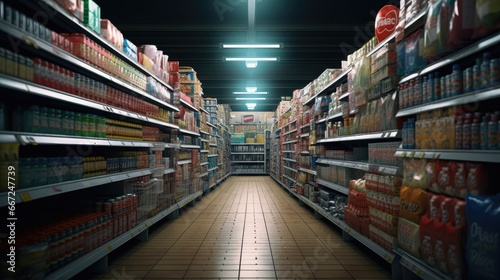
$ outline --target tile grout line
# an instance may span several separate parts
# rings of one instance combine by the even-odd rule
[[[257,192],[260,202],[261,209],[265,227],[266,229],[266,234],[268,239],[268,243],[270,251],[270,253],[273,264],[274,271],[276,279],[278,279],[274,257],[272,249],[271,242],[269,235],[268,227],[267,226],[267,222],[266,218],[264,214],[264,210],[262,205],[262,201],[260,197],[260,192]],[[266,201],[267,203],[267,198]],[[259,188],[261,188],[260,186]]]
[[[241,246],[240,259],[238,273],[238,279],[242,278],[241,277],[241,270],[243,257],[244,249],[245,236],[246,220],[248,205],[248,188],[246,188],[246,184],[243,185],[245,186],[244,190],[246,189],[247,194],[246,197],[245,210],[245,214],[243,224],[242,241]]]

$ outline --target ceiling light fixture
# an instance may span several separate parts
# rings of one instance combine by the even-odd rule
[[[257,87],[253,86],[247,86],[246,88],[246,92],[249,93],[253,93],[257,92]]]
[[[245,61],[245,64],[247,68],[256,68],[258,64],[258,61],[252,61],[249,60]]]
[[[235,57],[227,57],[226,56],[225,61],[277,61],[278,59],[279,58],[273,57]]]
[[[239,98],[236,98],[236,100],[264,100],[267,98],[261,97],[256,97],[248,98],[243,97]]]
[[[281,48],[281,44],[222,44],[222,47],[225,48]]]
[[[234,92],[234,94],[241,95],[250,95],[254,94],[259,95],[264,95],[268,93],[266,92]]]

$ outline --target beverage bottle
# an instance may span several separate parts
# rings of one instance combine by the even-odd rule
[[[459,64],[454,64],[453,67],[453,71],[451,75],[451,96],[456,96],[462,94],[462,86],[463,88],[462,81],[463,83],[462,78],[463,73],[462,72]]]
[[[50,131],[48,121],[49,121],[48,108],[46,107],[41,107],[40,112],[40,119],[39,117],[40,125],[40,132],[45,133],[50,133]]]
[[[480,58],[476,58],[476,62],[472,69],[473,69],[473,90],[476,91],[480,89],[481,87],[481,67],[482,59]]]
[[[480,125],[480,149],[483,150],[487,150],[488,148],[488,123],[490,119],[490,115],[488,114],[486,114],[486,115],[482,117],[482,121]]]
[[[494,150],[498,149],[498,130],[499,114],[495,112],[491,117],[491,119],[489,123],[488,124],[488,149],[490,150]]]
[[[491,56],[489,52],[485,52],[483,55],[483,60],[481,64],[481,84],[480,88],[483,89],[488,88],[490,85],[490,62]]]
[[[481,113],[477,111],[474,115],[471,127],[471,149],[475,150],[479,150],[480,148],[480,131]]]
[[[456,149],[463,149],[463,116],[461,115],[457,116],[456,116],[455,135],[455,143]]]
[[[462,146],[463,144],[463,149],[467,149],[465,150],[471,149],[471,121],[472,116],[471,113],[466,113],[463,125],[463,141]]]

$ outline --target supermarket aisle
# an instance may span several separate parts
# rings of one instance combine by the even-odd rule
[[[204,198],[193,207],[186,208],[176,220],[167,223],[153,232],[148,242],[137,244],[111,263],[110,272],[98,279],[268,279],[389,279],[388,274],[373,262],[371,258],[360,251],[359,247],[342,241],[340,233],[331,228],[321,220],[317,220],[309,209],[299,206],[296,200],[284,191],[268,176],[256,177],[233,176]]]

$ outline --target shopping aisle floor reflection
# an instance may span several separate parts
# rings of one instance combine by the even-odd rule
[[[387,268],[377,264],[371,256],[366,254],[359,245],[343,241],[339,230],[314,217],[310,209],[300,206],[297,201],[267,176],[232,176],[206,196],[193,207],[187,207],[176,220],[166,222],[151,233],[149,241],[144,243],[136,243],[112,261],[108,273],[101,275],[96,279],[268,279],[390,279]]]

